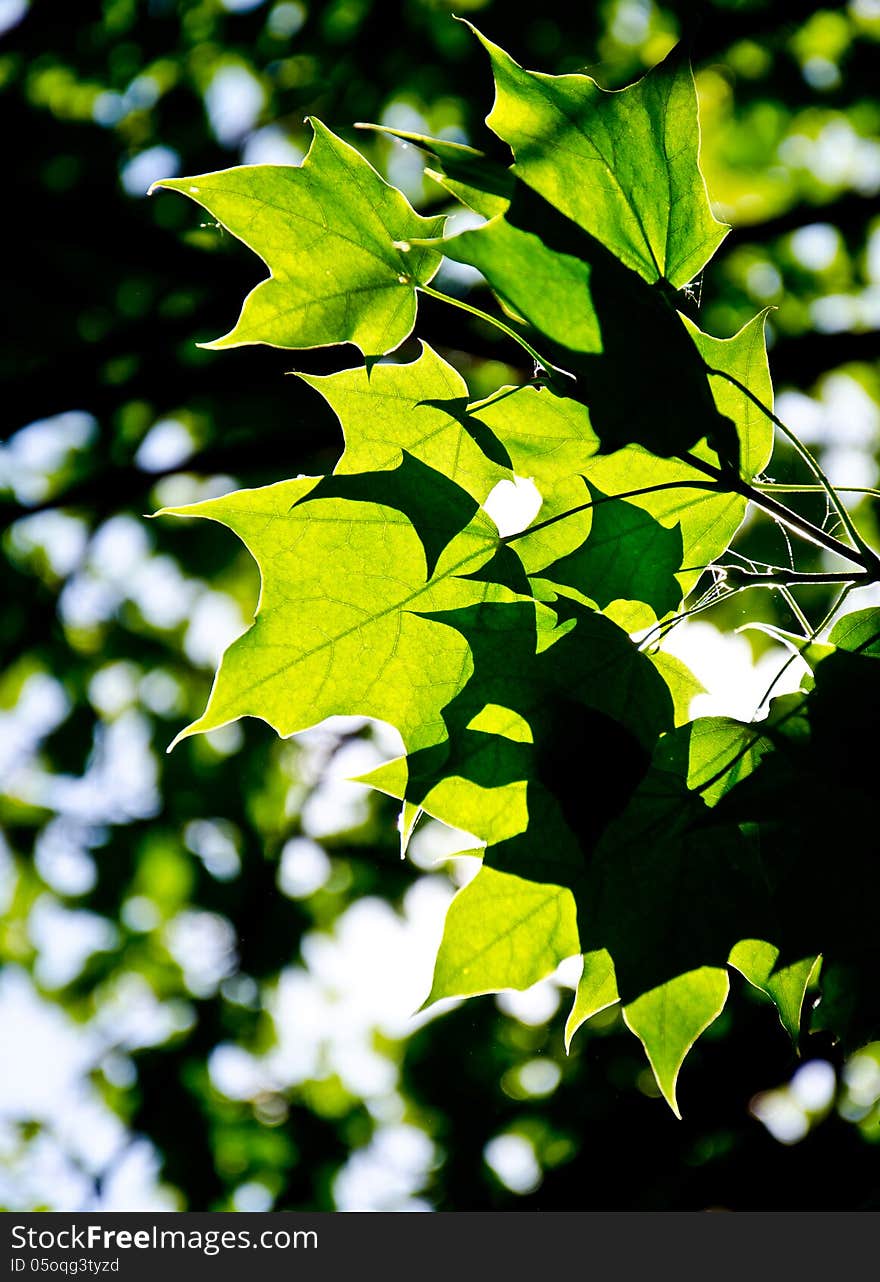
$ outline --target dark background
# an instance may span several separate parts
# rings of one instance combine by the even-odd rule
[[[554,72],[586,70],[607,87],[623,85],[660,59],[683,32],[691,42],[704,119],[703,165],[717,211],[735,227],[701,282],[700,325],[723,337],[771,303],[771,365],[777,389],[837,481],[874,485],[880,387],[874,356],[880,315],[880,106],[875,95],[880,9],[874,1],[790,7],[748,0],[699,5],[546,0],[532,11],[495,2],[124,0],[19,3],[0,5],[0,70],[5,176],[2,510],[3,548],[0,901],[0,1203],[10,1209],[322,1210],[347,1208],[481,1210],[868,1208],[880,1206],[880,1044],[847,1062],[824,1040],[807,1040],[805,1074],[768,1004],[741,988],[684,1066],[680,1124],[661,1101],[637,1044],[613,1011],[595,1018],[563,1055],[566,990],[546,985],[532,1003],[478,998],[403,1037],[382,1008],[345,997],[359,968],[394,987],[407,922],[448,894],[448,874],[398,859],[394,809],[377,796],[336,804],[326,771],[381,750],[370,727],[345,722],[301,743],[282,743],[256,722],[164,750],[204,705],[217,651],[251,617],[258,581],[247,555],[215,528],[142,520],[160,505],[332,468],[342,441],[333,415],[288,369],[326,371],[356,361],[354,350],[297,354],[256,348],[214,354],[194,346],[231,328],[243,294],[263,275],[259,261],[170,193],[144,198],[152,179],[268,160],[296,161],[308,145],[308,113],[356,143],[425,211],[446,207],[420,178],[417,157],[350,126],[367,119],[486,145],[491,82],[485,55],[452,11],[467,17],[527,65]],[[418,332],[461,368],[476,395],[521,375],[518,350],[487,328],[423,299]],[[751,593],[749,616],[788,624],[769,593]],[[741,546],[776,559],[775,533],[756,526]],[[711,617],[723,628],[743,621],[729,606]],[[773,475],[784,480],[791,462],[782,451]]]

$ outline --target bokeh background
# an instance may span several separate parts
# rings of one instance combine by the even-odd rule
[[[355,363],[356,353],[202,352],[195,346],[232,326],[243,293],[264,274],[255,257],[170,193],[145,198],[152,179],[252,162],[298,163],[308,144],[307,113],[354,141],[421,209],[443,210],[413,151],[350,127],[366,119],[482,145],[492,86],[485,56],[452,11],[469,17],[526,64],[553,72],[587,70],[608,87],[623,85],[660,59],[683,32],[691,39],[704,121],[703,161],[716,211],[735,226],[690,303],[705,330],[727,336],[767,304],[779,412],[817,450],[837,483],[876,485],[880,384],[875,358],[880,317],[880,104],[876,98],[880,0],[784,5],[762,0],[654,4],[652,0],[544,1],[533,9],[487,0],[0,0],[0,67],[5,185],[3,396],[0,732],[0,1204],[9,1210],[268,1209],[496,1210],[880,1207],[880,1043],[847,1060],[817,1036],[797,1059],[768,1004],[742,987],[687,1061],[679,1088],[686,1119],[678,1123],[660,1099],[638,1045],[612,1010],[594,1018],[565,1057],[561,1032],[575,976],[567,969],[536,988],[413,1017],[426,992],[445,907],[469,861],[442,862],[456,838],[427,823],[401,862],[392,803],[346,781],[394,752],[388,729],[340,718],[290,742],[249,721],[164,751],[176,732],[202,709],[217,656],[250,619],[258,587],[255,567],[231,535],[205,524],[145,520],[157,507],[332,467],[342,442],[338,425],[315,393],[285,372]],[[671,636],[709,689],[700,706],[750,717],[780,653],[765,633],[733,631],[748,619],[790,626],[784,603],[752,590]],[[463,371],[476,395],[523,376],[516,350],[490,330],[423,300],[419,331]],[[738,546],[751,556],[785,556],[773,527],[752,521]],[[443,287],[481,299],[479,280],[447,270]],[[876,535],[873,500],[853,496],[859,518]],[[799,475],[783,449],[772,467],[776,480]],[[828,604],[816,590],[800,603],[814,617]]]

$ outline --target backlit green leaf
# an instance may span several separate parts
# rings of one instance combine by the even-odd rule
[[[848,652],[873,657],[880,657],[880,609],[873,607],[852,612],[841,619],[834,625],[829,636],[829,643]]]
[[[677,1117],[681,1117],[677,1099],[678,1076],[688,1052],[698,1038],[722,1012],[730,989],[726,970],[710,967],[703,967],[677,977],[643,995],[623,1008],[623,1017],[628,1026],[643,1043],[660,1090]]]
[[[394,350],[411,333],[416,313],[415,285],[429,282],[439,266],[440,256],[426,248],[407,248],[412,238],[438,236],[443,220],[422,218],[414,212],[402,194],[387,184],[358,152],[313,119],[314,139],[301,166],[260,165],[242,167],[186,178],[164,180],[154,185],[186,193],[261,257],[272,273],[249,294],[235,328],[207,346],[217,349],[259,343],[288,348],[305,348],[353,342],[370,358]]]
[[[787,966],[778,967],[779,949],[763,941],[755,940],[743,940],[735,946],[730,955],[730,964],[742,973],[749,982],[769,996],[777,1007],[780,1021],[796,1045],[798,1043],[802,1009],[807,988],[817,966],[817,957],[806,958]]]
[[[529,881],[484,867],[454,898],[448,911],[427,1005],[444,998],[489,993],[507,989],[524,990],[553,972],[558,964],[579,950],[574,899],[569,891],[556,885]]]
[[[606,950],[598,950],[583,955],[583,967],[572,1008],[567,1020],[565,1030],[565,1045],[567,1052],[578,1029],[594,1015],[619,1001],[613,962]]]
[[[677,51],[634,86],[608,93],[587,75],[555,76],[526,71],[496,45],[478,33],[490,56],[496,87],[495,103],[486,123],[514,150],[515,173],[650,282],[665,279],[678,289],[699,273],[729,230],[713,217],[698,162],[699,136],[696,95],[690,67]]]
[[[363,499],[363,477],[331,477],[333,497],[322,497],[319,478],[307,478],[229,495],[165,512],[212,519],[228,526],[243,540],[261,568],[262,592],[254,625],[225,652],[205,714],[183,733],[208,730],[245,715],[260,717],[286,736],[336,713],[369,715],[395,724],[409,748],[422,747],[445,737],[441,710],[467,680],[471,665],[466,642],[454,630],[420,616],[421,611],[456,608],[484,600],[514,599],[508,589],[464,578],[492,556],[498,540],[490,521],[480,513],[462,530],[461,522],[476,506],[464,492],[421,463],[414,474],[410,461],[407,478],[394,471],[372,474],[375,493],[397,504],[405,491],[423,506],[422,538],[401,508]],[[424,538],[432,531],[439,560],[429,578]],[[348,480],[359,497],[340,497]],[[428,492],[436,485],[439,503],[433,505]]]
[[[495,483],[511,471],[493,438],[484,430],[480,449],[479,422],[467,417],[468,390],[460,374],[425,343],[419,358],[408,364],[378,364],[369,372],[362,366],[325,376],[302,374],[298,376],[321,393],[338,416],[345,436],[345,450],[334,471],[337,475],[388,469],[399,466],[402,449],[446,475],[482,503]],[[497,463],[486,456],[494,447]]]

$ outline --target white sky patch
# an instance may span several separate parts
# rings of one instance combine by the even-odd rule
[[[199,593],[190,612],[190,621],[184,640],[184,649],[188,657],[195,665],[211,669],[215,668],[227,647],[245,631],[247,623],[238,604],[230,595],[208,589]]]
[[[692,718],[700,716],[725,716],[748,722],[755,716],[764,693],[792,652],[781,645],[765,652],[757,662],[753,662],[751,646],[746,636],[722,633],[707,621],[684,620],[669,632],[663,642],[663,650],[682,660],[706,689],[707,693],[698,695],[691,701],[690,714]],[[774,688],[773,695],[795,692],[808,668],[802,659],[796,657]]]
[[[386,723],[361,717],[332,716],[297,736],[297,744],[302,754],[299,761],[299,777],[306,790],[297,805],[302,804],[301,820],[304,831],[309,837],[319,839],[358,827],[368,818],[370,805],[369,788],[351,780],[404,753],[400,733]],[[369,737],[359,734],[369,726]]]
[[[140,444],[135,456],[135,462],[138,467],[147,472],[159,472],[172,469],[180,465],[190,457],[195,447],[195,441],[187,426],[176,418],[166,418],[158,421],[151,427]]]
[[[816,395],[810,396],[798,391],[783,391],[777,399],[776,407],[780,418],[795,430],[804,443],[821,447],[823,467],[834,485],[872,487],[877,484],[878,472],[875,454],[880,438],[880,409],[859,381],[845,372],[837,371],[822,379]],[[861,495],[841,493],[841,498],[847,506],[855,506],[863,500]],[[829,296],[818,301],[832,308],[835,299]],[[847,308],[852,300],[846,298]]]
[[[230,147],[237,144],[252,130],[265,103],[265,93],[259,82],[242,64],[227,64],[215,72],[204,94],[206,106],[212,130],[220,143]]]
[[[162,144],[147,149],[134,157],[123,166],[120,172],[120,179],[123,187],[127,194],[134,197],[143,197],[147,195],[152,184],[161,179],[176,177],[180,171],[180,155],[173,149]]]
[[[439,288],[455,292],[471,289],[484,281],[483,274],[470,264],[458,262],[445,256],[442,260],[436,283]],[[449,238],[484,225],[487,219],[472,210],[456,207],[448,214],[443,236]],[[431,182],[430,187],[436,191],[435,183]]]
[[[286,132],[279,125],[268,125],[252,133],[246,140],[242,149],[242,160],[244,164],[300,165],[305,155],[304,149],[290,139]]]
[[[241,1047],[231,1043],[221,1043],[214,1048],[208,1058],[208,1069],[213,1086],[228,1099],[242,1101],[254,1099],[258,1094],[269,1089],[266,1071],[262,1066],[260,1060]]]
[[[120,660],[106,665],[98,670],[89,683],[89,699],[93,706],[105,718],[112,719],[137,702],[140,673],[138,668],[131,662]]]
[[[206,871],[218,881],[227,881],[234,879],[241,871],[241,862],[239,854],[240,836],[234,825],[227,820],[202,818],[190,821],[184,827],[184,841],[187,847],[201,859]]]
[[[434,1146],[424,1131],[410,1125],[399,1124],[379,1127],[367,1146],[354,1152],[334,1179],[334,1198],[340,1211],[426,1211],[432,1208],[412,1197],[424,1186],[435,1158]]]
[[[0,36],[13,28],[23,19],[29,8],[29,0],[0,0]]]
[[[115,979],[104,993],[104,1000],[91,1026],[101,1034],[103,1042],[117,1050],[131,1051],[161,1044],[174,1034],[191,1026],[194,1018],[192,1008],[183,1000],[160,1001],[147,981],[142,976],[128,971]]]
[[[80,896],[92,889],[96,880],[96,870],[94,861],[85,848],[92,834],[86,829],[59,816],[51,820],[41,831],[35,842],[34,861],[41,878],[61,896]]]
[[[793,168],[810,170],[821,182],[832,188],[851,188],[866,196],[876,193],[880,186],[880,143],[873,139],[860,136],[846,117],[839,115],[823,126],[815,137],[795,132],[786,137],[779,146],[779,156],[783,163]]]
[[[810,1061],[798,1068],[791,1080],[789,1088],[798,1104],[809,1113],[825,1112],[832,1104],[836,1089],[836,1076],[834,1068],[829,1062],[819,1059]]]
[[[501,537],[507,537],[525,530],[533,522],[541,507],[543,500],[539,490],[531,479],[516,476],[513,481],[505,479],[498,482],[493,488],[483,504],[483,509],[495,523]]]
[[[840,232],[829,223],[814,223],[800,227],[791,234],[790,241],[792,252],[800,264],[809,270],[817,272],[823,271],[831,265],[836,257],[841,243]]]
[[[322,847],[307,837],[294,837],[287,841],[282,849],[277,879],[279,888],[284,894],[293,899],[304,899],[318,890],[327,882],[332,870],[331,862]]]
[[[762,1123],[777,1142],[787,1146],[793,1145],[805,1138],[810,1128],[810,1122],[805,1112],[785,1090],[763,1092],[755,1096],[750,1105],[750,1112]]]
[[[424,815],[419,822],[408,846],[407,855],[420,869],[431,870],[462,852],[467,852],[482,848],[486,843],[463,831],[452,827]],[[478,859],[463,858],[457,863],[474,865],[468,876],[463,870],[457,870],[456,882],[460,885],[475,876],[482,862]]]
[[[537,1026],[547,1023],[557,1011],[560,1003],[560,994],[559,989],[552,977],[540,981],[525,991],[508,991],[499,993],[496,997],[496,1004],[501,1011],[529,1026]]]
[[[234,972],[237,963],[235,931],[228,919],[216,913],[199,910],[184,910],[169,922],[164,932],[166,946],[182,970],[185,985],[196,997],[207,997],[214,993],[223,979]]]
[[[73,453],[84,450],[93,442],[98,424],[93,416],[83,411],[71,410],[29,424],[18,431],[4,444],[0,444],[0,489],[10,489],[21,504],[37,503],[47,498],[53,490],[53,477],[68,461]]]
[[[521,1195],[531,1192],[539,1186],[542,1174],[531,1142],[525,1136],[509,1133],[504,1135],[497,1136],[488,1142],[484,1150],[484,1159],[502,1183],[512,1192]]]
[[[63,579],[71,574],[81,562],[86,550],[88,539],[86,523],[65,511],[49,510],[24,517],[11,525],[10,534],[13,554],[18,553],[24,557],[39,550],[44,554],[54,574]]]
[[[118,941],[118,933],[114,925],[107,919],[85,910],[70,910],[64,907],[51,895],[45,894],[38,899],[28,917],[28,937],[39,954],[33,971],[39,983],[48,989],[58,989],[71,982],[81,971],[87,960],[95,953],[112,949]]]
[[[423,174],[425,163],[424,154],[416,147],[402,140],[395,140],[391,145],[386,158],[387,179],[394,186],[398,187],[412,201],[417,201],[421,198],[425,184]],[[429,136],[431,132],[428,120],[411,103],[401,98],[389,103],[383,111],[380,123],[387,127]]]
[[[86,1073],[98,1054],[100,1044],[91,1032],[71,1020],[55,1005],[41,1001],[36,994],[31,981],[24,972],[16,968],[7,968],[0,977],[0,1017],[4,1028],[16,1030],[15,1041],[0,1058],[0,1119],[43,1118],[53,1115],[56,1108],[66,1109],[77,1094],[80,1075]],[[27,1048],[27,1054],[18,1054],[16,1048]],[[40,1067],[39,1074],[33,1070],[38,1063]]]
[[[197,598],[201,595],[198,584],[183,575],[178,564],[171,556],[151,556],[136,567],[128,584],[126,593],[149,622],[160,628],[170,629],[178,626],[188,618],[192,618]]]
[[[5,788],[14,786],[11,782],[28,762],[42,739],[62,723],[69,711],[69,702],[60,682],[46,673],[33,673],[23,682],[15,708],[0,711],[0,782]]]
[[[82,776],[42,773],[34,773],[25,796],[37,804],[46,805],[84,823],[125,823],[152,816],[159,810],[158,769],[152,748],[150,723],[140,712],[130,709],[111,722],[97,724],[94,737],[94,747],[85,772]]]
[[[88,1075],[103,1056],[107,1038],[93,1025],[74,1022],[59,1007],[41,998],[24,972],[11,966],[0,977],[0,1019],[4,1027],[16,1029],[15,1039],[0,1058],[0,1124],[38,1120],[45,1129],[19,1157],[11,1145],[0,1167],[0,1202],[9,1210],[29,1210],[38,1204],[56,1212],[88,1209],[142,1210],[175,1210],[170,1194],[158,1186],[159,1163],[151,1145],[145,1140],[129,1141],[123,1122],[106,1107]],[[102,1199],[95,1202],[94,1175],[105,1176]],[[0,1150],[5,1147],[0,1133]]]
[[[257,1181],[248,1181],[237,1188],[232,1199],[235,1210],[241,1212],[266,1212],[271,1211],[274,1199],[272,1192],[267,1186]]]

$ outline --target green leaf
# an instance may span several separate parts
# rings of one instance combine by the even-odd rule
[[[578,549],[557,561],[542,572],[542,577],[562,592],[572,588],[578,598],[594,603],[603,609],[619,601],[642,603],[649,608],[642,617],[627,613],[626,624],[633,629],[677,609],[681,601],[681,591],[676,575],[682,564],[682,539],[680,527],[666,528],[643,508],[621,499],[611,499],[588,484],[588,492],[594,505],[589,535]]]
[[[864,749],[880,725],[880,610],[863,610],[836,623],[829,643],[805,650],[815,673],[809,693],[777,700],[759,728],[720,718],[687,719],[697,683],[670,655],[641,653],[627,633],[669,616],[728,547],[747,510],[742,485],[764,471],[773,448],[772,399],[762,315],[727,340],[707,335],[675,309],[675,292],[702,268],[726,232],[711,214],[701,173],[694,79],[678,52],[633,87],[609,94],[587,77],[531,74],[487,40],[498,92],[489,123],[514,150],[513,172],[463,145],[409,135],[432,159],[432,177],[490,221],[443,241],[440,219],[423,219],[358,154],[320,125],[303,166],[246,168],[163,184],[193,197],[265,259],[272,275],[249,296],[237,328],[214,346],[260,341],[294,347],[357,342],[368,366],[305,379],[338,414],[346,448],[332,476],[294,480],[173,511],[220,521],[245,541],[261,568],[262,593],[254,625],[225,653],[206,712],[185,734],[253,714],[289,735],[338,712],[379,718],[400,730],[407,754],[363,778],[401,801],[402,847],[425,812],[483,842],[481,873],[451,904],[430,999],[529,986],[578,951],[584,969],[566,1029],[566,1044],[589,1015],[620,999],[627,1024],[643,1041],[662,1092],[677,1112],[676,1081],[688,1048],[724,1007],[731,964],[773,999],[794,1037],[817,955],[823,955],[823,993],[815,1021],[847,1042],[880,1032],[875,760]],[[442,252],[480,270],[536,363],[532,381],[469,405],[464,379],[428,346],[405,366],[377,362],[412,331],[418,290],[432,278]],[[500,537],[488,516],[504,482],[532,480],[542,503],[529,528]]]
[[[817,968],[818,961],[816,957],[805,958],[791,965],[778,967],[780,950],[764,941],[754,940],[742,940],[731,951],[729,961],[753,986],[766,993],[776,1005],[781,1023],[797,1047],[804,999],[809,984]]]
[[[734,452],[737,439],[729,420],[719,412],[708,383],[704,361],[682,319],[670,302],[669,293],[650,286],[605,247],[561,215],[540,196],[519,181],[502,219],[497,217],[480,228],[435,244],[449,255],[478,266],[504,306],[533,325],[542,336],[537,341],[546,352],[548,339],[560,350],[549,349],[554,363],[568,372],[574,380],[570,395],[588,405],[593,429],[605,453],[634,442],[665,456],[685,453],[705,437],[717,451],[722,441],[725,455]],[[639,378],[620,378],[620,369],[637,363]]]
[[[774,427],[769,417],[735,383],[745,386],[761,404],[772,410],[773,396],[766,345],[766,310],[753,317],[731,338],[721,339],[705,334],[687,317],[681,317],[705,365],[719,373],[710,380],[718,412],[735,423],[739,444],[740,471],[745,479],[751,480],[760,474],[769,463],[773,448]],[[697,456],[712,458],[709,454],[698,449]]]
[[[623,1016],[627,1025],[643,1044],[660,1090],[677,1117],[681,1118],[677,1097],[678,1076],[688,1052],[698,1038],[722,1012],[728,995],[729,983],[727,971],[712,967],[702,967],[673,979],[659,987],[648,992],[623,1008]]]
[[[621,91],[607,92],[585,75],[554,76],[526,71],[496,45],[476,32],[489,54],[496,85],[496,101],[486,123],[515,153],[514,173],[651,283],[664,278],[678,289],[698,274],[729,231],[713,217],[699,165],[699,129],[694,81],[686,60],[676,51],[639,82]]]
[[[561,481],[584,473],[588,462],[600,447],[587,407],[578,401],[558,394],[549,388],[528,385],[517,388],[502,388],[492,397],[471,406],[470,417],[490,430],[503,447],[516,474],[533,480],[543,493],[547,493]]]
[[[746,501],[735,493],[715,490],[698,468],[675,458],[663,458],[636,444],[604,453],[594,427],[591,410],[574,398],[562,396],[549,389],[530,386],[507,391],[471,408],[470,417],[489,429],[507,456],[515,474],[532,479],[546,500],[534,523],[591,501],[580,479],[605,496],[627,495],[624,513],[632,523],[639,511],[646,512],[644,534],[647,543],[651,533],[667,559],[654,593],[658,605],[668,610],[694,587],[705,567],[722,556],[745,516]],[[738,380],[769,407],[771,390],[764,337],[764,316],[757,316],[730,339],[720,340],[703,334],[688,323],[684,339],[700,362],[704,360]],[[741,465],[748,478],[759,473],[768,462],[772,448],[772,424],[745,394],[724,378],[712,379],[712,393],[719,415],[736,427]],[[588,537],[601,508],[562,520],[539,533],[519,538],[514,545],[529,572],[553,580],[546,566],[575,552]],[[718,466],[718,455],[705,442],[694,449],[694,455]],[[672,534],[682,548],[678,566],[671,566]],[[634,628],[651,619],[620,616],[620,621]],[[674,572],[679,588],[673,593],[668,575]],[[599,593],[613,592],[613,577]],[[585,587],[580,589],[587,598],[596,599]],[[644,392],[650,404],[650,380]]]
[[[880,609],[873,607],[852,612],[837,621],[829,635],[829,642],[837,648],[848,652],[880,659]]]
[[[462,997],[510,989],[524,990],[553,972],[559,963],[579,951],[575,906],[571,893],[562,887],[527,880],[485,867],[455,896],[448,911],[436,963],[431,990],[425,1006],[447,997]]]
[[[259,343],[288,348],[306,348],[353,342],[369,360],[395,349],[412,331],[416,313],[416,285],[429,283],[440,263],[439,254],[427,248],[408,248],[413,238],[438,236],[444,219],[417,216],[401,193],[387,184],[359,153],[316,120],[311,121],[315,136],[302,166],[245,166],[188,178],[168,179],[153,185],[184,192],[263,259],[272,274],[249,294],[234,330],[206,346],[216,349]]]
[[[463,531],[460,524],[476,505],[470,497],[439,474],[405,454],[398,470],[357,477],[305,478],[163,511],[167,514],[208,518],[228,526],[242,539],[261,568],[262,588],[256,621],[224,654],[205,713],[180,736],[214,728],[247,714],[264,719],[284,737],[337,713],[372,716],[397,726],[410,750],[437,742],[445,736],[441,711],[467,681],[471,667],[467,644],[455,630],[419,616],[421,611],[452,609],[487,600],[515,600],[508,588],[465,578],[493,556],[498,539],[489,519],[479,512]],[[419,507],[418,530],[401,506]],[[426,543],[432,560],[448,540],[430,579]],[[379,501],[369,502],[363,496],[372,489]],[[357,498],[342,497],[348,484]]]
[[[504,217],[496,217],[483,226],[437,242],[447,257],[474,267],[486,277],[498,297],[542,334],[561,345],[574,350],[589,352],[601,351],[601,329],[590,298],[591,265],[581,258],[550,249],[539,236],[515,226]]]
[[[658,746],[654,761],[658,768],[681,772],[690,792],[699,795],[706,805],[713,806],[738,783],[754,772],[771,747],[769,740],[754,726],[721,717],[701,717],[677,734],[668,735]]]
[[[690,721],[690,709],[692,701],[697,695],[704,693],[706,689],[681,660],[665,651],[660,650],[648,655],[652,662],[663,678],[673,698],[675,726],[680,727]]]
[[[574,1002],[565,1026],[565,1048],[568,1053],[574,1036],[578,1029],[594,1015],[619,1001],[613,962],[607,950],[598,950],[583,955],[583,967]]]
[[[298,374],[301,379],[320,392],[339,418],[345,438],[345,450],[334,470],[336,475],[398,468],[403,450],[442,473],[481,503],[498,480],[510,475],[509,459],[491,435],[467,415],[467,388],[460,374],[425,343],[418,358],[409,364],[381,363],[368,370],[361,366],[324,376]],[[497,462],[486,456],[494,450]]]
[[[588,884],[582,898],[581,935],[585,949],[606,948],[613,959],[620,996],[625,1003],[683,973],[706,966],[726,966],[731,948],[743,938],[771,938],[776,922],[760,857],[738,825],[712,808],[729,779],[753,766],[760,753],[742,753],[739,732],[747,729],[719,719],[703,733],[704,718],[662,736],[655,750],[652,765],[625,808],[604,830],[589,866]]]
[[[448,140],[431,138],[421,134],[381,125],[360,123],[357,127],[376,131],[398,140],[407,145],[412,144],[428,154],[441,166],[442,172],[426,170],[427,174],[468,207],[488,218],[503,211],[507,206],[515,182],[509,170],[494,162],[473,147]]]
[[[486,604],[430,615],[455,630],[467,641],[473,667],[468,681],[442,711],[447,734],[441,747],[410,757],[407,796],[436,817],[489,843],[487,862],[529,878],[543,870],[549,880],[576,887],[584,874],[586,852],[609,819],[622,808],[645,768],[657,736],[671,724],[671,698],[655,668],[607,618],[568,602],[569,618],[562,624],[553,610],[526,603]]]

